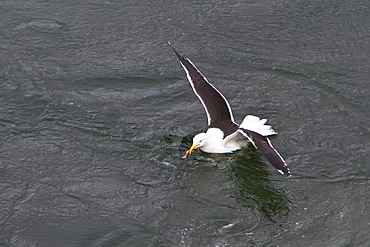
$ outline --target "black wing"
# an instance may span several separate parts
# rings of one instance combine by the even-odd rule
[[[240,133],[241,133],[248,138],[251,142],[261,153],[268,161],[271,165],[277,169],[281,174],[289,176],[291,175],[288,166],[284,160],[280,155],[274,148],[268,138],[257,133],[252,131],[240,128],[239,127]]]
[[[186,58],[181,55],[171,46],[171,47],[179,59],[187,75],[187,77],[195,93],[203,105],[207,115],[208,119],[208,123],[209,127],[216,127],[221,129],[225,133],[224,137],[236,131],[238,127],[238,125],[234,123],[233,115],[232,114],[231,109],[225,97],[210,83],[208,81],[194,65],[190,60]]]

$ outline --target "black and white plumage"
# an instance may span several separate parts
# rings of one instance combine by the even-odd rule
[[[290,172],[286,163],[279,153],[275,150],[267,136],[278,134],[268,125],[264,124],[268,121],[255,116],[249,115],[244,118],[243,122],[239,125],[235,123],[230,106],[226,99],[201,73],[190,60],[181,55],[171,46],[178,58],[187,75],[187,77],[195,93],[203,105],[208,118],[208,128],[206,132],[198,134],[194,137],[192,147],[186,153],[183,158],[187,158],[188,155],[192,153],[198,148],[207,153],[230,153],[240,149],[250,141],[261,153],[267,159],[269,163],[277,169],[281,174],[290,176]]]

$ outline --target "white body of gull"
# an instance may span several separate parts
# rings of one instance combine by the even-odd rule
[[[191,154],[198,148],[207,153],[230,153],[240,149],[250,141],[261,153],[267,159],[269,163],[277,169],[281,174],[290,176],[290,172],[286,163],[279,153],[275,150],[267,136],[278,134],[268,125],[264,124],[268,121],[255,116],[249,115],[244,118],[243,122],[239,125],[235,123],[230,106],[226,99],[201,73],[190,60],[180,55],[171,45],[171,47],[179,59],[181,64],[185,71],[188,79],[195,93],[203,105],[208,118],[208,128],[206,132],[197,134],[193,139],[192,147],[187,151],[183,158],[187,158],[189,154]]]

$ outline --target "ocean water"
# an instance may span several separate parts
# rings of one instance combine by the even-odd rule
[[[364,0],[348,1],[152,1],[6,1],[1,2],[0,18],[0,246],[288,246],[370,246],[369,187],[370,116],[369,57],[370,28],[369,2]],[[288,178],[276,172],[251,145],[233,154],[208,154],[198,151],[185,160],[180,158],[191,144],[194,135],[207,129],[206,116],[201,104],[194,94],[178,61],[168,45],[167,40],[194,64],[225,96],[233,109],[235,120],[239,123],[249,113],[266,119],[279,134],[271,140],[289,165],[293,176]]]

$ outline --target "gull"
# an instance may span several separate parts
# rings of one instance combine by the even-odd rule
[[[279,173],[289,176],[291,175],[288,166],[285,161],[272,145],[271,142],[267,136],[278,134],[273,130],[271,126],[264,124],[268,121],[252,115],[246,116],[240,125],[236,124],[229,104],[225,97],[208,81],[189,59],[179,54],[169,43],[170,46],[175,53],[187,75],[187,78],[194,92],[201,102],[205,110],[208,121],[208,126],[207,131],[198,134],[194,136],[192,146],[182,158],[186,158],[198,148],[204,152],[209,153],[231,153],[242,148],[251,142],[254,146]]]

